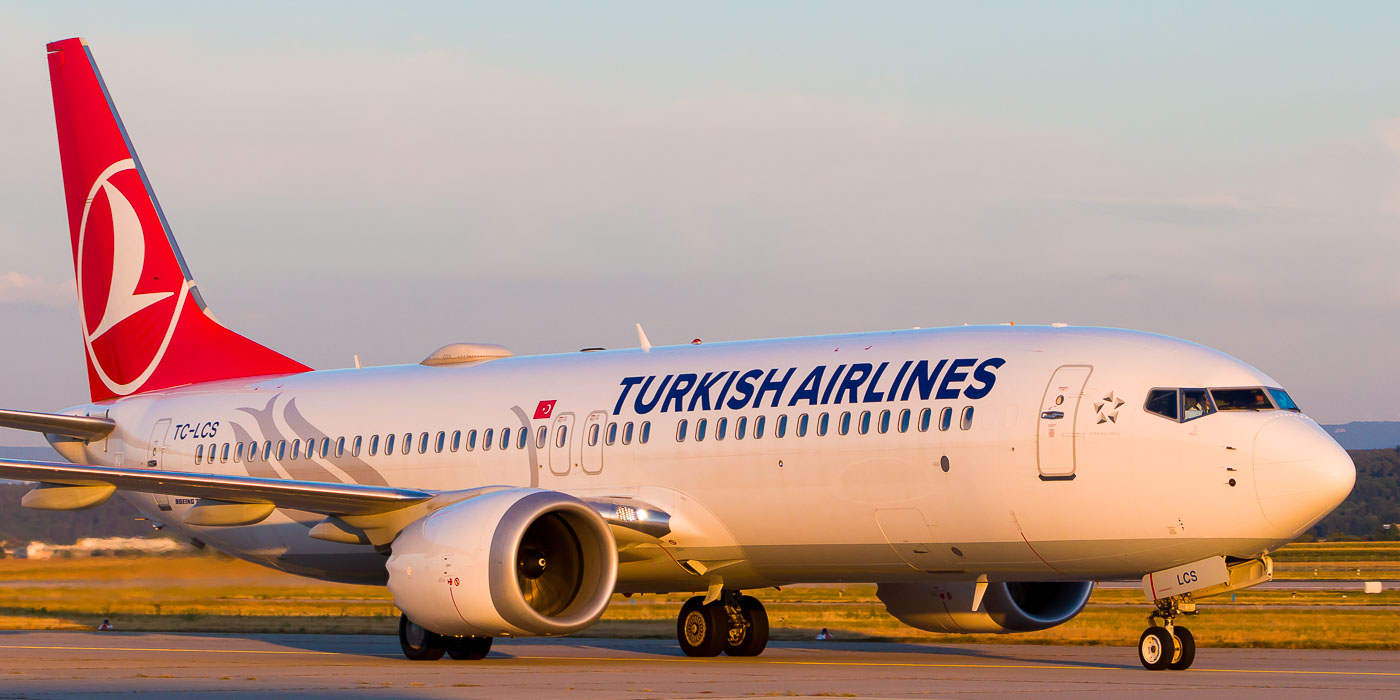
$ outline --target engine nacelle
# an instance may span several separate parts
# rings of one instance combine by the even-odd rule
[[[555,491],[523,488],[491,492],[438,510],[406,527],[393,543],[387,563],[388,587],[397,605],[413,622],[440,635],[541,636],[569,634],[584,629],[599,619],[610,601],[617,575],[617,547],[609,527],[594,510],[576,498]]]
[[[959,633],[1001,633],[1037,631],[1063,624],[1079,613],[1087,602],[1094,582],[1001,582],[988,584],[979,610],[972,609],[976,583],[971,582],[951,583],[880,583],[876,593],[890,614],[909,626],[932,632]]]

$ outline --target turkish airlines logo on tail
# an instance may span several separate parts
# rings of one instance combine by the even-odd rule
[[[78,235],[76,258],[79,309],[89,361],[103,384],[118,396],[137,392],[156,370],[170,343],[186,299],[188,284],[174,259],[154,207],[131,158],[113,163],[95,179],[86,199]]]
[[[557,400],[545,400],[539,402],[534,415],[534,419],[538,420],[543,419],[547,419],[551,417]]]

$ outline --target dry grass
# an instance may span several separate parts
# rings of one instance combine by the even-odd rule
[[[105,617],[124,631],[336,633],[394,634],[399,614],[385,588],[312,581],[221,556],[70,559],[66,560],[0,560],[0,629],[92,629]],[[1133,644],[1144,626],[1149,608],[1138,590],[1097,590],[1083,613],[1065,625],[1037,633],[998,636],[930,634],[907,627],[885,613],[872,585],[801,586],[755,592],[767,605],[775,639],[811,639],[822,626],[831,629],[838,638],[906,641],[1089,644]],[[1301,647],[1400,649],[1400,591],[1368,596],[1357,591],[1305,591],[1249,590],[1201,602],[1201,615],[1185,620],[1203,646]],[[617,597],[602,621],[583,636],[671,638],[675,633],[675,616],[688,594]],[[1372,575],[1396,563],[1382,560],[1347,560],[1345,565]],[[1323,545],[1300,545],[1306,566],[1322,564],[1305,559],[1327,553]],[[1367,548],[1379,558],[1400,554],[1400,546]],[[1289,548],[1279,557],[1282,562],[1295,561]]]

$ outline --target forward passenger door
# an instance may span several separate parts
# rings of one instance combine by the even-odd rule
[[[1038,424],[1037,446],[1039,473],[1041,480],[1070,480],[1074,478],[1076,466],[1076,443],[1079,433],[1076,422],[1085,385],[1092,371],[1091,365],[1065,365],[1058,368],[1051,377],[1044,394]]]

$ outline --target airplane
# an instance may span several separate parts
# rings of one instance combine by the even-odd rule
[[[1294,539],[1344,500],[1356,479],[1351,459],[1268,375],[1224,353],[1177,338],[1129,330],[1065,326],[968,326],[653,347],[638,325],[639,348],[518,356],[498,345],[453,342],[415,364],[316,371],[225,327],[212,315],[181,253],[86,42],[74,37],[47,46],[91,400],[58,413],[0,410],[0,426],[41,432],[66,462],[0,460],[0,477],[35,482],[23,506],[58,510],[94,507],[118,492],[146,516],[202,544],[268,567],[318,579],[386,585],[400,611],[399,644],[409,660],[483,659],[494,638],[563,635],[585,630],[602,616],[614,594],[693,592],[676,619],[678,644],[687,656],[756,656],[766,648],[770,622],[754,591],[803,583],[873,582],[889,613],[912,627],[933,632],[1017,633],[1063,625],[1084,609],[1096,581],[1141,578],[1152,616],[1137,651],[1148,670],[1190,668],[1197,646],[1180,617],[1196,612],[1196,600],[1270,580],[1272,551]]]

